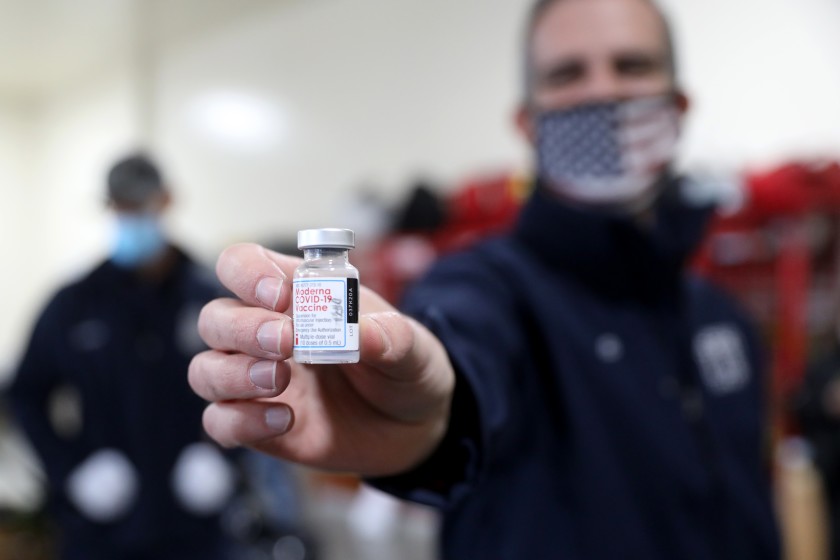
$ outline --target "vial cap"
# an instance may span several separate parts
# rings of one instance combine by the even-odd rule
[[[318,229],[309,229],[299,231],[297,237],[297,244],[299,249],[316,248],[343,248],[350,249],[355,247],[355,235],[353,231],[348,229],[330,228],[322,228]]]

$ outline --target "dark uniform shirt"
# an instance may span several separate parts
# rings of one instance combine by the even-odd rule
[[[178,250],[176,265],[161,283],[142,282],[135,274],[105,261],[82,279],[61,289],[47,305],[36,325],[10,391],[11,404],[23,428],[43,462],[49,482],[49,503],[59,523],[65,558],[216,558],[219,533],[218,517],[190,515],[172,493],[172,471],[183,448],[204,438],[200,420],[205,403],[189,389],[186,372],[192,356],[204,348],[195,326],[201,306],[222,292],[210,274]],[[92,454],[103,449],[116,449],[131,462],[139,478],[138,494],[128,514],[111,522],[96,522],[86,518],[64,494],[69,473]],[[53,424],[48,413],[55,390],[70,388],[80,401],[81,425],[75,430]]]
[[[443,508],[442,554],[444,559],[685,560],[750,560],[780,557],[765,459],[763,414],[764,386],[759,345],[745,318],[719,291],[683,270],[686,258],[700,238],[710,210],[691,208],[681,201],[675,184],[659,202],[653,227],[644,230],[627,218],[574,210],[538,190],[523,210],[514,232],[442,261],[407,295],[405,310],[421,319],[443,342],[456,369],[456,389],[449,432],[433,456],[409,474],[371,481],[389,492]]]

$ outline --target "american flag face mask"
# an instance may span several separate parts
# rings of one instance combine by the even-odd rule
[[[537,156],[539,173],[546,185],[560,195],[581,203],[612,206],[619,205],[631,205],[648,200],[660,178],[675,155],[679,131],[679,114],[673,95],[667,95],[614,102],[589,104],[563,110],[547,112],[539,116],[537,124]]]

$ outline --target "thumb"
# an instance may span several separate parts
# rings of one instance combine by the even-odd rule
[[[363,315],[361,319],[361,360],[365,365],[375,368],[383,374],[395,381],[417,381],[424,376],[431,375],[438,371],[451,369],[448,357],[442,344],[428,329],[413,319],[396,311],[386,311]]]
[[[444,347],[434,335],[421,324],[407,316],[393,311],[365,314],[361,319],[361,364],[369,371],[377,373],[373,376],[353,376],[353,383],[364,396],[382,412],[393,418],[411,422],[426,421],[431,417],[445,419],[454,386],[454,372]]]
[[[419,350],[414,321],[401,313],[393,311],[364,314],[361,318],[361,361],[370,366],[396,377],[410,376],[412,372],[422,368],[425,364]]]

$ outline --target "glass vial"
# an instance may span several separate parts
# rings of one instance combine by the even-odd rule
[[[298,248],[304,251],[304,261],[294,272],[293,286],[294,358],[299,363],[316,364],[354,363],[359,361],[359,272],[349,261],[349,250],[355,246],[354,232],[346,229],[325,228],[298,231]]]

